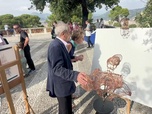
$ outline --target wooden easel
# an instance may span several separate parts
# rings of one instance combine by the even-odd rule
[[[2,65],[0,60],[0,79],[2,86],[0,88],[0,94],[1,94],[5,93],[7,100],[9,108],[11,114],[16,114],[12,98],[11,96],[10,89],[20,84],[21,84],[22,89],[23,93],[23,95],[25,103],[26,110],[26,114],[31,114],[30,111],[31,108],[31,112],[34,114],[35,114],[28,101],[26,89],[24,78],[23,74],[22,67],[20,59],[19,50],[17,47],[17,46],[12,47],[14,48],[15,56],[16,56],[16,60],[12,61]],[[8,82],[5,71],[5,69],[9,68],[15,65],[16,65],[17,65],[19,73],[19,76],[15,78]],[[12,48],[11,46],[10,48]]]
[[[129,114],[130,114],[131,104],[131,100],[126,98],[123,99],[126,101],[126,113]]]

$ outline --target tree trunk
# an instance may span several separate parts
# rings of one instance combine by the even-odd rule
[[[88,20],[88,12],[89,14],[87,7],[86,0],[82,0],[81,7],[82,5],[82,28],[84,29],[86,26],[85,21]]]

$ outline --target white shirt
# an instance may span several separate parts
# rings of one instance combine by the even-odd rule
[[[5,30],[8,30],[8,25],[4,25]]]
[[[55,38],[57,38],[62,42],[67,50],[68,52],[67,45],[68,43],[62,39],[58,37]]]
[[[86,32],[86,36],[91,36],[90,25],[88,22],[86,29],[85,34]]]

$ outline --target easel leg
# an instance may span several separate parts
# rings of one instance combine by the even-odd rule
[[[33,110],[28,101],[28,98],[26,88],[23,74],[22,67],[20,59],[19,51],[17,47],[15,46],[14,48],[16,56],[16,57],[18,61],[17,65],[19,70],[19,74],[21,79],[21,85],[23,92],[24,99],[26,107],[26,114],[30,114],[30,108],[33,114],[35,114]]]
[[[29,106],[33,114],[35,114],[35,113],[31,106],[30,107],[30,103]]]
[[[130,114],[131,100],[127,99],[125,99],[126,103],[127,103],[126,106],[126,110],[127,114]]]
[[[15,113],[15,109],[13,103],[13,102],[10,91],[9,92],[9,87],[7,81],[5,73],[5,71],[1,71],[3,72],[0,74],[4,76],[0,76],[1,78],[2,85],[6,85],[2,87],[4,88],[2,89],[4,89],[7,100],[9,107],[10,113],[13,114],[17,114]]]

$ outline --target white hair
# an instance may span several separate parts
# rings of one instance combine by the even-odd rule
[[[69,29],[68,25],[61,21],[57,22],[57,24],[55,28],[55,34],[58,36],[60,36],[62,32],[63,34],[64,31],[68,31]]]

